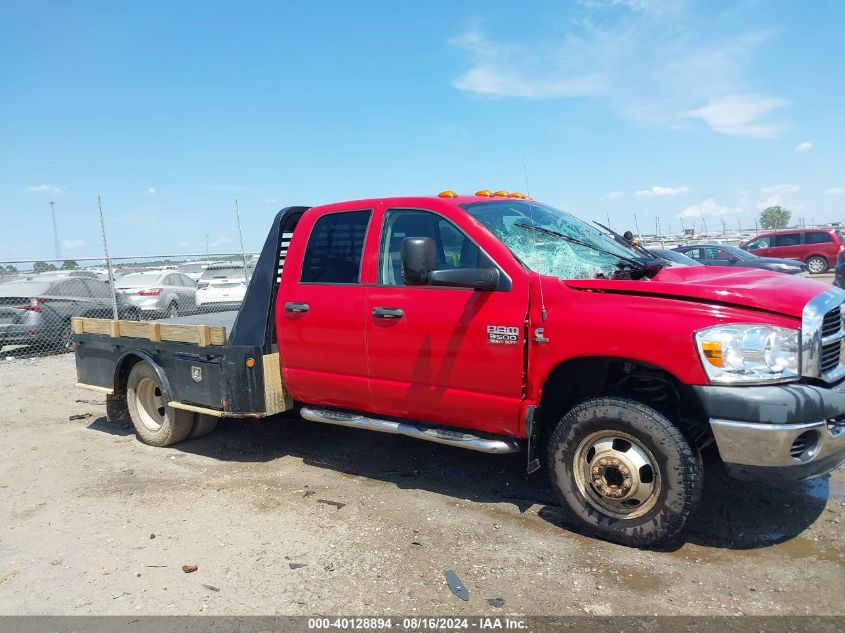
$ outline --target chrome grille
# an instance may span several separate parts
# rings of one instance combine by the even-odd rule
[[[822,339],[831,336],[839,331],[842,327],[841,314],[841,307],[837,307],[825,314],[822,326]]]
[[[824,316],[822,324],[822,341],[820,363],[819,363],[821,374],[824,375],[836,369],[840,363],[841,351],[841,336],[836,336],[841,333],[842,328],[841,307],[837,307],[827,312]],[[830,341],[831,337],[835,339]]]
[[[807,377],[820,378],[829,383],[835,383],[845,377],[845,329],[843,329],[843,311],[842,306],[845,301],[845,291],[836,287],[832,287],[809,301],[804,308],[802,316],[801,342],[802,352],[802,374]]]

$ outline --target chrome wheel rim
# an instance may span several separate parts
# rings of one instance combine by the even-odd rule
[[[159,430],[163,425],[166,412],[163,394],[157,382],[151,378],[143,378],[138,384],[136,388],[136,400],[138,407],[139,416],[143,425],[149,430],[154,432]]]
[[[573,471],[576,483],[581,493],[591,506],[603,513],[622,519],[633,519],[645,514],[654,506],[662,488],[659,469],[653,454],[639,440],[624,432],[613,430],[591,433],[579,443],[573,458]]]
[[[821,273],[824,268],[825,268],[825,264],[821,260],[817,258],[812,258],[808,263],[808,267],[809,271],[816,274]]]

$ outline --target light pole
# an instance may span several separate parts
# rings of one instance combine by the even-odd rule
[[[55,202],[51,200],[49,203],[51,207],[52,224],[54,241],[54,256],[56,260],[60,260],[61,258],[60,244],[58,235],[56,218],[54,206]]]

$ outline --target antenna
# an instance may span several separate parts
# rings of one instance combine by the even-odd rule
[[[106,261],[109,280],[109,285],[111,293],[113,318],[118,321],[119,315],[117,307],[117,299],[114,281],[114,277],[112,265],[108,250],[101,197],[98,195],[97,199],[101,229],[104,253]]]
[[[239,201],[235,200],[235,210],[238,230],[240,239],[240,243],[244,268],[244,280],[249,281],[247,261],[244,248],[240,217],[239,210],[238,202]]]
[[[542,274],[538,274],[538,280],[541,308],[541,316],[543,323],[547,318],[547,312],[544,301],[544,296],[542,282]],[[532,246],[536,249],[536,230],[534,229],[533,210],[533,201],[529,200],[529,216],[532,227],[532,238],[533,242]],[[526,161],[523,153],[522,160],[526,194],[530,197],[530,189],[528,179]]]

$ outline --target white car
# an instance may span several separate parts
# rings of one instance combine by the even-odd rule
[[[161,270],[126,274],[115,281],[116,290],[139,307],[143,314],[152,317],[164,316],[172,318],[177,316],[181,313],[192,312],[196,310],[197,285],[193,280],[185,275],[171,270]]]
[[[248,278],[254,269],[254,265],[248,266],[246,275],[244,265],[227,263],[209,265],[197,283],[196,301],[198,306],[219,305],[229,304],[233,306],[240,304],[243,300],[247,288]]]
[[[204,261],[189,261],[177,265],[176,268],[179,272],[186,275],[195,281],[199,281],[206,269],[210,266],[221,264],[226,264],[226,262]]]

